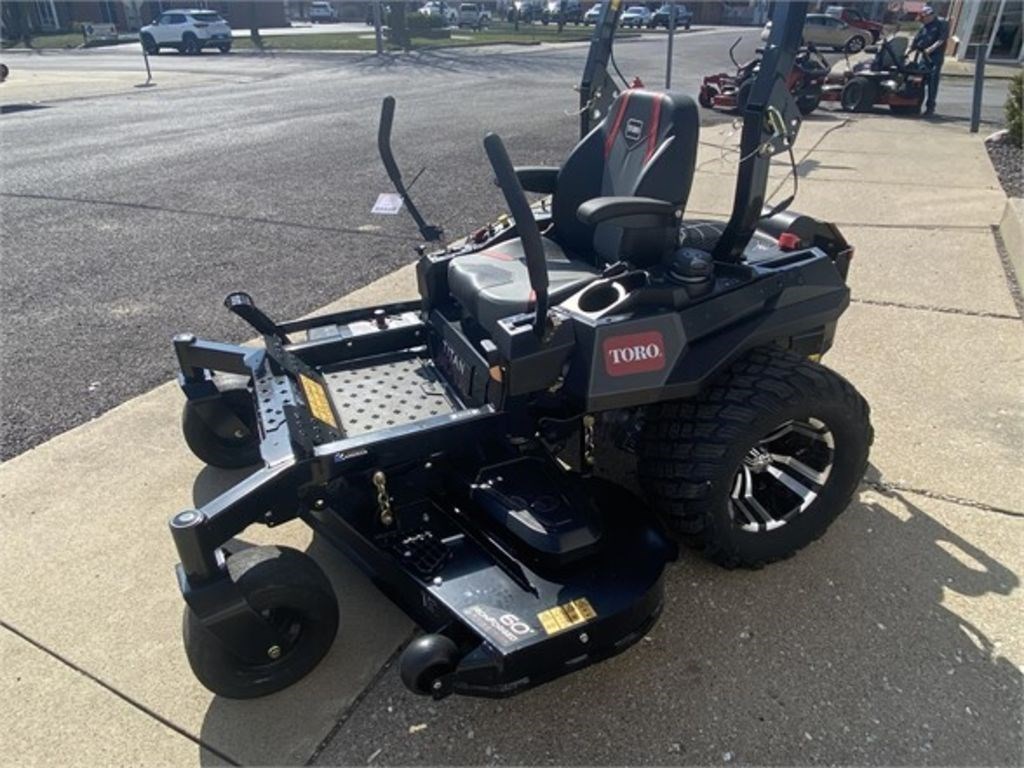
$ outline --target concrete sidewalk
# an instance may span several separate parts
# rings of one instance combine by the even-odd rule
[[[857,250],[850,277],[854,298],[827,362],[855,382],[871,403],[877,436],[869,476],[858,499],[823,540],[792,559],[758,572],[725,572],[689,556],[669,571],[666,613],[644,643],[611,661],[508,701],[422,700],[407,694],[387,661],[413,631],[409,621],[342,559],[329,556],[298,523],[244,537],[308,548],[328,568],[342,603],[342,627],[332,652],[312,675],[284,693],[249,703],[211,697],[190,675],[179,641],[181,603],[173,577],[174,551],[165,527],[168,516],[228,486],[233,476],[201,467],[182,446],[177,423],[181,397],[170,383],[0,466],[0,646],[3,650],[0,712],[10,724],[2,760],[11,763],[224,763],[465,764],[469,763],[688,764],[723,763],[1020,764],[1021,756],[1024,498],[1019,448],[1024,442],[1024,326],[992,235],[1006,202],[980,142],[962,123],[824,114],[807,122],[797,148],[801,174],[797,209],[839,222]],[[724,215],[732,198],[734,171],[705,145],[688,216]],[[382,303],[414,294],[414,278],[408,267],[345,299],[347,305]],[[707,145],[736,141],[722,126],[703,131]],[[791,183],[780,166],[774,180],[781,196]]]

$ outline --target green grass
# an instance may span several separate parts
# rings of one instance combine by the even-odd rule
[[[63,34],[57,34],[33,36],[31,41],[32,47],[37,49],[48,48],[74,48],[83,45],[83,37],[81,33],[65,33]],[[5,49],[26,47],[21,40],[4,40],[1,46]]]
[[[471,30],[452,30],[453,37],[437,39],[413,37],[413,48],[462,47],[480,45],[509,44],[527,44],[589,41],[593,32],[584,27],[567,26],[560,35],[555,25],[545,26],[523,24],[518,32],[509,24],[497,25],[479,32]],[[332,33],[297,35],[263,36],[264,50],[313,50],[374,51],[376,46],[372,31],[369,27],[365,33]],[[233,46],[240,50],[254,48],[249,38],[235,38]],[[389,51],[397,48],[385,40],[385,46]],[[618,38],[635,36],[635,33],[618,34]]]

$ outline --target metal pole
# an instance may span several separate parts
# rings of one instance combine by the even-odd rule
[[[668,0],[667,5],[669,14],[668,29],[668,40],[665,83],[665,89],[671,89],[671,82],[673,58],[674,38],[676,26],[675,0]]]
[[[988,44],[978,44],[976,50],[976,63],[974,77],[973,97],[970,128],[970,133],[977,133],[980,125],[985,66],[988,48]]]
[[[372,4],[373,20],[375,31],[376,52],[378,56],[383,55],[382,25],[381,0],[375,0]]]

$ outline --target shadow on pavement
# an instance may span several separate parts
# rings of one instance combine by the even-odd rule
[[[1022,675],[993,639],[950,606],[972,597],[972,616],[984,611],[1013,639],[1003,598],[1019,587],[1019,576],[903,494],[865,491],[822,540],[791,559],[756,572],[721,570],[688,553],[667,575],[665,612],[644,642],[611,661],[503,702],[454,698],[436,704],[408,694],[392,672],[369,694],[320,759],[325,764],[364,763],[379,748],[374,764],[467,764],[472,762],[590,764],[720,764],[724,762],[771,764],[1018,764],[1021,752]],[[986,513],[929,502],[923,505],[954,517]],[[416,723],[427,725],[419,741],[407,732]]]
[[[612,660],[503,702],[455,697],[438,703],[408,694],[392,670],[371,689],[320,758],[324,763],[363,764],[379,749],[375,764],[462,764],[476,762],[603,764],[641,763],[678,764],[737,762],[803,764],[830,762],[866,764],[1010,764],[1019,760],[1021,749],[1022,673],[1000,652],[999,643],[951,607],[962,597],[980,600],[1007,596],[1020,585],[1020,577],[973,542],[949,528],[905,494],[869,490],[843,514],[823,540],[788,560],[756,572],[722,570],[688,553],[667,574],[665,612],[646,640]],[[309,697],[305,682],[280,694],[251,703],[214,699],[203,723],[202,740],[214,745],[254,739],[276,712],[294,724],[293,707],[322,708],[325,700]],[[330,572],[348,616],[359,616],[358,632],[373,639],[380,616],[374,609],[346,607],[343,586],[355,569],[329,546],[314,540],[309,552]],[[935,502],[921,503],[948,516],[988,514]],[[313,673],[311,687],[331,689],[333,676]],[[1007,611],[999,600],[984,608],[996,617]],[[409,727],[426,723],[425,739],[410,735]],[[202,473],[196,483],[209,491],[216,483]]]

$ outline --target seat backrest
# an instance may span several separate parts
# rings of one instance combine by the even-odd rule
[[[889,40],[885,41],[880,45],[878,54],[876,60],[878,63],[878,69],[900,68],[906,55],[909,41],[906,37],[896,37]]]
[[[608,222],[591,227],[577,220],[577,209],[582,203],[599,196],[642,196],[656,198],[685,208],[694,176],[699,132],[699,117],[695,101],[682,94],[631,89],[619,94],[603,121],[581,140],[560,170],[552,202],[552,213],[555,237],[564,248],[578,257],[601,263],[627,258],[665,237],[661,232],[648,236],[642,231],[634,230],[624,239],[622,229]]]

